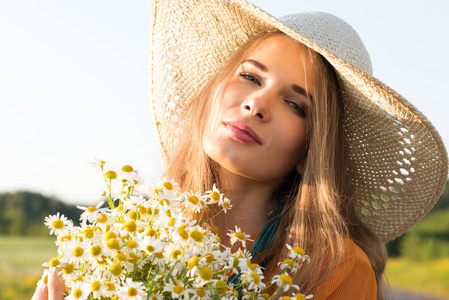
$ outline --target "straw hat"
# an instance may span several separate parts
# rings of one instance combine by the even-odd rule
[[[371,63],[367,52],[357,33],[341,19],[327,13],[313,12],[296,13],[277,19],[249,3],[242,0],[151,0],[151,58],[151,93],[155,123],[164,159],[169,160],[173,152],[179,133],[177,121],[184,108],[214,75],[235,50],[251,36],[261,32],[280,30],[324,56],[335,68],[343,94],[345,135],[351,167],[349,171],[351,182],[356,190],[359,217],[385,242],[400,236],[425,216],[438,200],[447,178],[448,166],[447,153],[439,135],[430,122],[410,103],[390,88],[372,76]]]

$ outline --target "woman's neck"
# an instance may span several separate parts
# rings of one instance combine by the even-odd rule
[[[221,219],[219,224],[226,224],[226,228],[220,228],[222,241],[228,240],[226,233],[230,230],[235,230],[235,226],[239,227],[241,231],[247,234],[252,234],[262,229],[266,222],[267,216],[272,209],[271,197],[276,186],[276,184],[257,181],[234,174],[222,174],[221,171],[220,178],[222,185],[220,192],[223,192],[225,196],[231,200],[232,208],[225,214],[220,214]]]

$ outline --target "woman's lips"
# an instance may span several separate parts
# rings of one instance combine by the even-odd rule
[[[225,121],[223,123],[225,127],[234,139],[235,139],[243,143],[250,144],[262,144],[261,140],[255,132],[250,126],[243,122],[239,121]]]

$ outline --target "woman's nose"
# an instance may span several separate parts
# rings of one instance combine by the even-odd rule
[[[242,107],[245,111],[245,112],[255,116],[264,121],[268,121],[271,117],[270,112],[270,102],[267,96],[259,95],[253,95],[255,96],[249,97],[242,103]]]

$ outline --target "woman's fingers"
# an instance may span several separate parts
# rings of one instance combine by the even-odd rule
[[[60,279],[55,271],[49,273],[47,286],[48,288],[48,300],[63,300],[64,296],[65,286],[62,280],[63,279]]]
[[[46,285],[44,287],[40,287],[40,286],[37,287],[33,296],[31,300],[47,300],[48,298],[48,289]]]

